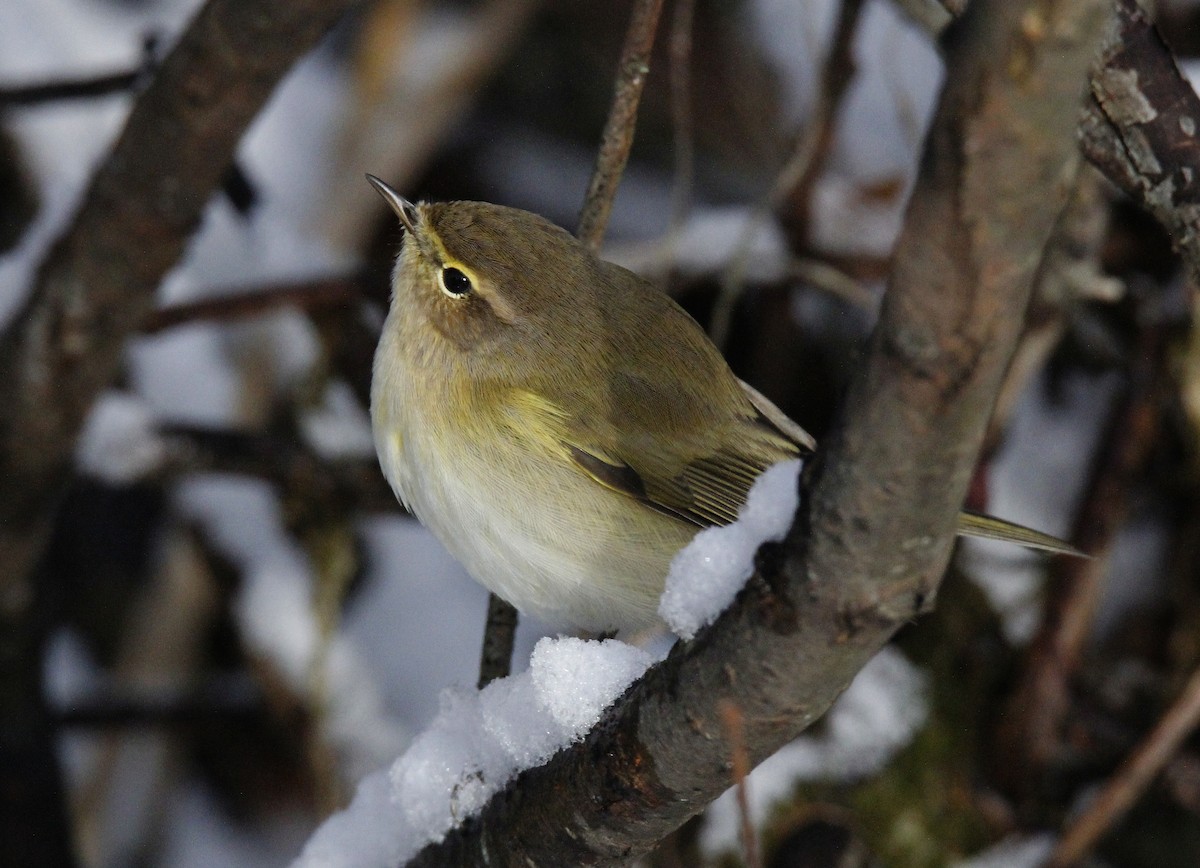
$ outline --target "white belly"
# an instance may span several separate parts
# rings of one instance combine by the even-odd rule
[[[662,515],[592,481],[560,455],[533,454],[531,445],[502,431],[490,432],[485,445],[463,438],[463,432],[443,430],[433,418],[417,419],[392,396],[377,395],[372,407],[377,447],[384,472],[401,499],[478,581],[522,611],[558,626],[593,631],[632,631],[658,623],[657,605],[671,556],[694,535],[695,529]]]

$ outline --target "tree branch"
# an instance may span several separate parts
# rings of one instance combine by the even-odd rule
[[[1080,816],[1071,823],[1047,863],[1047,868],[1062,868],[1080,863],[1105,834],[1111,830],[1142,795],[1157,775],[1176,754],[1184,742],[1200,724],[1200,671],[1196,671],[1188,681],[1181,696],[1175,701],[1148,736],[1127,759]]]
[[[732,610],[636,683],[583,741],[519,777],[476,817],[420,853],[409,865],[626,864],[704,806],[729,785],[729,755],[718,711],[722,700],[735,702],[744,716],[744,744],[751,763],[761,761],[816,720],[896,628],[929,605],[949,554],[956,516],[991,406],[1018,334],[1038,258],[1062,206],[1075,165],[1074,128],[1087,70],[1099,44],[1106,2],[975,0],[949,43],[949,74],[898,250],[895,273],[867,359],[851,389],[843,418],[785,542],[760,549],[755,574]]]
[[[1200,99],[1181,73],[1167,44],[1135,0],[1117,0],[1117,24],[1106,45],[1103,58],[1091,80],[1092,99],[1088,101],[1081,127],[1081,143],[1084,155],[1121,189],[1145,207],[1167,230],[1177,251],[1182,255],[1193,278],[1200,279],[1200,142],[1195,134],[1200,126]]]
[[[95,175],[73,222],[42,262],[29,298],[0,334],[0,609],[0,849],[26,864],[69,864],[70,833],[64,819],[54,761],[53,734],[41,697],[41,647],[50,619],[39,615],[42,591],[32,579],[35,564],[49,536],[53,511],[69,477],[74,440],[95,397],[116,376],[126,339],[143,322],[160,279],[178,259],[212,192],[219,187],[242,134],[288,69],[352,3],[347,0],[210,0],[199,12],[146,91],[136,101],[121,136]]]
[[[332,277],[294,283],[287,283],[256,288],[248,292],[227,293],[215,296],[207,296],[194,301],[178,303],[155,309],[149,313],[141,324],[142,334],[154,334],[167,329],[196,322],[228,322],[271,313],[282,307],[294,307],[308,311],[321,308],[347,306],[362,300],[365,295],[362,279],[353,277]]]
[[[92,401],[116,374],[126,338],[143,322],[159,280],[178,259],[207,202],[231,162],[240,137],[292,63],[312,46],[352,1],[210,0],[195,18],[154,81],[134,106],[123,132],[97,173],[71,226],[51,249],[38,273],[30,299],[0,336],[0,560],[6,567],[0,590],[24,579],[45,539],[53,503],[68,470],[71,447]]]
[[[1182,255],[1193,278],[1200,280],[1200,143],[1195,135],[1200,118],[1200,99],[1178,68],[1170,48],[1136,0],[1115,0],[1116,17],[1091,78],[1091,98],[1086,102],[1079,133],[1083,155],[1112,182],[1151,213],[1169,233],[1176,250]],[[965,5],[955,0],[930,17],[924,15],[930,7],[928,0],[893,0],[902,10],[937,34]]]
[[[1032,641],[997,731],[997,765],[1003,783],[1017,796],[1028,799],[1062,750],[1064,722],[1071,708],[1072,688],[1079,671],[1109,568],[1111,549],[1128,512],[1138,475],[1161,436],[1159,421],[1168,372],[1171,346],[1162,328],[1145,327],[1134,349],[1132,370],[1095,457],[1070,540],[1091,557],[1060,562],[1050,576],[1040,626]]]
[[[592,251],[598,251],[606,229],[613,201],[632,146],[638,108],[646,77],[649,71],[649,61],[664,0],[637,0],[621,55],[613,103],[604,129],[595,167],[589,185],[576,234]]]
[[[138,66],[130,69],[111,73],[53,80],[31,84],[0,87],[0,109],[39,105],[57,101],[95,98],[134,90],[147,81],[153,73],[156,65],[156,48],[160,40],[154,35],[147,35],[144,40],[141,60]]]
[[[612,204],[632,146],[640,97],[649,68],[649,60],[664,0],[636,0],[622,52],[613,102],[602,137],[597,159],[581,211],[577,236],[594,251],[598,251],[605,233]],[[518,614],[514,607],[494,593],[490,592],[482,646],[479,684],[480,688],[498,678],[506,677],[510,671]]]

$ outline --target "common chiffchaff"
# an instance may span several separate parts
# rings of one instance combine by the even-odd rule
[[[631,631],[658,623],[657,607],[670,560],[701,528],[733,522],[758,474],[775,463],[811,453],[815,440],[762,395],[736,377],[699,325],[665,294],[632,272],[598,258],[566,231],[526,211],[478,202],[410,203],[374,176],[367,176],[401,220],[407,234],[392,279],[392,301],[375,357],[371,401],[374,438],[383,471],[399,497],[478,581],[522,611],[556,625],[591,631]],[[1055,550],[1070,550],[1054,538],[996,519],[963,514],[959,531]]]

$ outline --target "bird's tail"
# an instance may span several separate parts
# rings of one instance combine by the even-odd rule
[[[1010,542],[1029,548],[1082,557],[1083,553],[1068,543],[1056,537],[1017,524],[993,517],[964,511],[959,514],[958,531],[959,535]]]

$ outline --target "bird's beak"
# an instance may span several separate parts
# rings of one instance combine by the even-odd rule
[[[368,173],[366,178],[384,199],[396,214],[409,233],[416,237],[416,226],[419,216],[415,205],[404,198],[386,183],[377,177]]]

